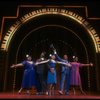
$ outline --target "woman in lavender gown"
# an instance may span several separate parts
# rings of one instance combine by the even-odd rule
[[[70,85],[73,87],[74,95],[76,94],[75,87],[79,87],[81,92],[84,94],[86,93],[82,90],[82,89],[81,76],[80,78],[79,68],[85,66],[93,66],[93,64],[92,63],[88,64],[83,64],[79,62],[78,61],[78,57],[73,56],[73,60],[75,61],[71,62],[72,67],[71,74],[71,81]]]

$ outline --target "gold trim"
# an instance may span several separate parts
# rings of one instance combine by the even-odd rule
[[[65,7],[65,8],[85,8],[86,16],[86,18],[91,20],[99,20],[100,18],[90,18],[88,17],[88,9],[87,9],[87,6],[51,6],[51,5],[48,5],[48,6],[43,6],[43,5],[20,5],[17,7],[17,12],[15,16],[8,16],[8,17],[6,17],[4,16],[2,20],[2,25],[1,24],[0,41],[2,39],[3,25],[4,25],[4,21],[5,21],[5,19],[11,19],[11,18],[14,19],[14,18],[18,18],[18,15],[19,15],[19,10],[21,7],[53,7],[55,8],[58,7],[58,8]],[[96,46],[97,45],[100,43],[97,44],[94,42],[96,48],[96,51],[97,51],[97,49],[100,50],[98,49],[99,46]],[[93,41],[97,39],[93,39],[93,36],[91,36],[93,40]],[[76,19],[76,21],[79,21]],[[40,15],[42,15],[40,14]],[[30,20],[28,19],[28,20]],[[40,12],[41,13],[41,12]],[[89,32],[90,33],[90,32]],[[95,38],[95,37],[94,37]],[[97,41],[96,42],[97,42]]]
[[[18,5],[16,15],[14,16],[5,16],[2,18],[2,22],[0,32],[0,41],[2,38],[2,34],[3,30],[4,20],[7,18],[12,19],[10,18],[14,19],[12,18],[17,18],[19,14],[19,11],[20,7],[55,7],[53,8],[57,7],[62,8],[60,7],[71,8],[85,8],[86,16],[87,19],[94,20],[100,20],[100,18],[94,17],[89,17],[88,14],[88,10],[87,6],[63,6],[65,5],[61,6],[54,6],[50,5],[46,6],[42,5]]]
[[[97,53],[100,52],[100,40],[98,35],[94,29],[92,28],[94,27],[90,27],[89,23],[82,17],[75,13],[71,11],[65,10],[67,9],[64,9],[60,8],[62,9],[54,8],[41,8],[43,9],[36,10],[24,15],[24,16],[19,19],[19,21],[18,21],[13,25],[11,26],[9,30],[10,32],[7,33],[7,36],[6,34],[4,38],[5,42],[4,40],[1,46],[1,49],[3,49],[7,51],[9,46],[10,41],[13,36],[13,35],[15,32],[20,26],[21,25],[27,21],[35,17],[48,14],[55,14],[62,15],[66,17],[68,17],[74,20],[82,25],[88,32],[94,43],[95,49]],[[27,5],[21,5],[19,7],[18,5],[17,16],[17,17],[13,17],[11,18],[16,18],[18,17],[19,13],[19,9],[21,6],[23,7],[27,7]],[[87,17],[88,15],[87,8],[85,5],[86,15]],[[3,22],[4,24],[4,21],[5,17],[4,17]],[[6,18],[10,18],[11,17],[6,17]],[[30,7],[33,5],[28,6]],[[83,7],[85,6],[80,6]]]

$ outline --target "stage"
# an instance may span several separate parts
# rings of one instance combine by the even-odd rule
[[[100,34],[100,11],[99,13],[100,5],[100,0],[94,0],[90,2],[89,0],[84,1],[84,0],[80,1],[74,0],[70,0],[62,1],[64,0],[59,0],[52,2],[51,0],[47,1],[43,1],[33,0],[23,0],[19,2],[18,2],[11,0],[0,0],[0,56],[0,99],[100,99]],[[62,69],[61,64],[56,64],[55,69],[56,67],[57,77],[56,75],[57,81],[56,88],[57,90],[55,94],[56,95],[37,95],[33,93],[29,94],[24,93],[18,94],[18,89],[20,88],[22,80],[23,80],[23,72],[26,67],[15,68],[11,68],[12,64],[17,64],[22,62],[25,60],[26,62],[26,56],[27,54],[31,56],[32,56],[32,61],[34,61],[34,66],[40,57],[41,53],[45,51],[45,58],[47,59],[51,59],[50,54],[54,54],[54,49],[55,48],[56,49],[57,53],[62,59],[65,54],[68,55],[68,59],[66,59],[70,62],[73,62],[73,58],[78,57],[79,64],[78,65],[88,64],[90,65],[86,67],[84,66],[82,67],[78,66],[78,70],[74,69],[76,73],[80,73],[78,77],[81,77],[82,88],[86,91],[86,95],[80,93],[79,90],[74,96],[73,90],[69,92],[69,95],[62,95],[58,94],[58,90],[60,85]],[[39,76],[37,71],[38,67],[36,65],[34,68],[35,70],[35,74],[31,77],[35,77],[38,81],[44,80],[44,79],[40,78],[40,77],[44,76],[44,75]],[[45,73],[45,78],[45,82],[48,78],[49,79],[47,75],[50,66],[46,63],[47,67],[44,67],[45,71],[42,71],[40,67],[40,72],[38,73]],[[41,88],[39,84],[37,84],[37,91]],[[54,48],[52,48],[51,49],[51,44],[53,44]],[[92,64],[93,62],[93,66],[89,66]],[[22,66],[24,65],[23,63]],[[76,76],[78,75],[73,75]],[[65,84],[66,86],[66,81]]]
[[[80,94],[79,93],[75,95],[74,96],[71,92],[69,95],[61,95],[57,94],[49,96],[47,95],[37,95],[33,94],[29,95],[24,93],[20,94],[19,94],[15,92],[16,93],[10,92],[8,93],[0,93],[0,99],[100,99],[100,94],[96,93],[86,93],[86,95]]]

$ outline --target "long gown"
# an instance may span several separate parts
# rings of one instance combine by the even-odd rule
[[[72,67],[71,74],[71,85],[80,86],[81,86],[81,79],[79,71],[79,69],[81,66],[80,67],[81,64],[77,62],[71,62]]]
[[[22,63],[24,66],[24,70],[22,82],[22,88],[30,88],[36,85],[36,84],[35,81],[36,83],[35,76],[35,71],[34,66],[35,68],[34,62],[32,63],[27,62],[29,61],[23,61]]]
[[[54,60],[50,60],[48,63],[49,66],[47,79],[47,84],[56,84],[57,83],[56,72],[56,67],[55,69],[56,65],[56,64]],[[49,70],[52,68],[54,68],[54,73],[53,73]]]

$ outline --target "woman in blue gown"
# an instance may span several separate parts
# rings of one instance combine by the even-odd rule
[[[27,94],[31,93],[30,92],[29,90],[34,87],[35,87],[36,82],[35,84],[36,80],[35,79],[35,71],[34,66],[35,68],[35,64],[32,60],[32,57],[28,55],[27,54],[26,60],[18,64],[12,65],[11,68],[16,68],[20,66],[23,66],[24,68],[24,70],[22,82],[20,90],[19,89],[18,93],[22,93],[20,92],[24,89],[27,89]]]
[[[56,70],[56,66],[55,55],[52,55],[51,58],[48,63],[49,68],[48,69],[48,74],[47,78],[48,90],[48,95],[52,95],[50,94],[54,95],[54,89],[57,82]]]

